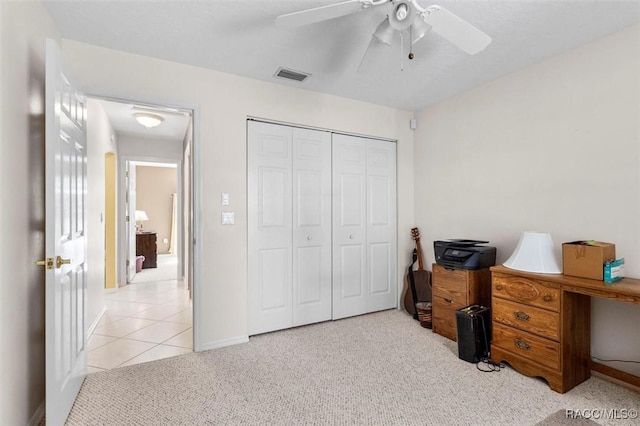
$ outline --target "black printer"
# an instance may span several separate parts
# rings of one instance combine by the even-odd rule
[[[448,268],[473,270],[487,268],[495,265],[496,255],[496,248],[482,245],[488,243],[488,241],[471,240],[463,239],[450,239],[452,240],[434,241],[434,248],[436,263]]]

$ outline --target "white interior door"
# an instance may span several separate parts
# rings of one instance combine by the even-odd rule
[[[333,320],[365,313],[367,308],[367,293],[366,204],[366,139],[334,133],[332,141],[333,232]]]
[[[126,174],[125,178],[126,186],[126,192],[125,196],[126,204],[126,214],[129,220],[125,221],[127,228],[127,260],[126,265],[127,283],[130,283],[136,275],[136,222],[135,218],[136,206],[136,165],[131,165],[129,161],[125,161]]]
[[[293,167],[292,171],[293,187],[292,195],[293,211],[293,326],[325,321],[331,319],[331,202],[331,134],[327,132],[296,128],[292,128]]]
[[[367,140],[367,248],[368,264],[367,313],[397,307],[397,271],[396,210],[396,143],[377,140]]]
[[[86,354],[86,254],[86,108],[83,96],[72,86],[64,69],[59,49],[53,40],[46,40],[46,155],[45,163],[46,191],[45,243],[48,262],[45,287],[46,323],[46,415],[47,425],[60,425],[64,424],[86,374],[87,361]]]
[[[292,199],[291,195],[292,183],[291,173],[292,165],[292,136],[291,129],[287,127],[250,121],[248,125],[248,287],[249,332],[250,335],[291,327],[292,321]]]

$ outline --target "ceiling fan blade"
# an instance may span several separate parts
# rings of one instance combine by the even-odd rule
[[[458,47],[462,50],[471,55],[478,53],[483,50],[491,43],[492,39],[486,34],[466,21],[449,11],[439,6],[430,6],[426,11],[424,17],[424,21],[433,28],[432,30]]]
[[[282,15],[276,18],[276,25],[281,28],[293,28],[332,19],[339,17],[344,16],[364,10],[372,2],[363,0],[349,0],[339,3],[320,7]]]

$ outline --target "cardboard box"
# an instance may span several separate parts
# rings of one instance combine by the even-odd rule
[[[615,245],[610,243],[589,240],[587,241],[578,241],[563,243],[563,273],[567,275],[586,278],[603,281],[604,264],[608,261],[615,260]]]

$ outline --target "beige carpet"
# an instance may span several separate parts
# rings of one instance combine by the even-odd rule
[[[92,374],[87,377],[68,420],[70,425],[156,425],[249,424],[301,425],[305,424],[426,425],[534,425],[564,409],[635,408],[640,404],[640,395],[594,377],[563,395],[550,390],[543,381],[526,377],[508,368],[496,373],[481,373],[475,365],[458,360],[456,344],[421,327],[405,313],[393,310],[252,337],[250,343]],[[598,420],[598,424],[622,424]]]
[[[587,426],[598,425],[593,421],[584,417],[572,416],[568,416],[566,411],[568,410],[564,409],[552,414],[548,417],[542,421],[536,424],[535,426]]]

